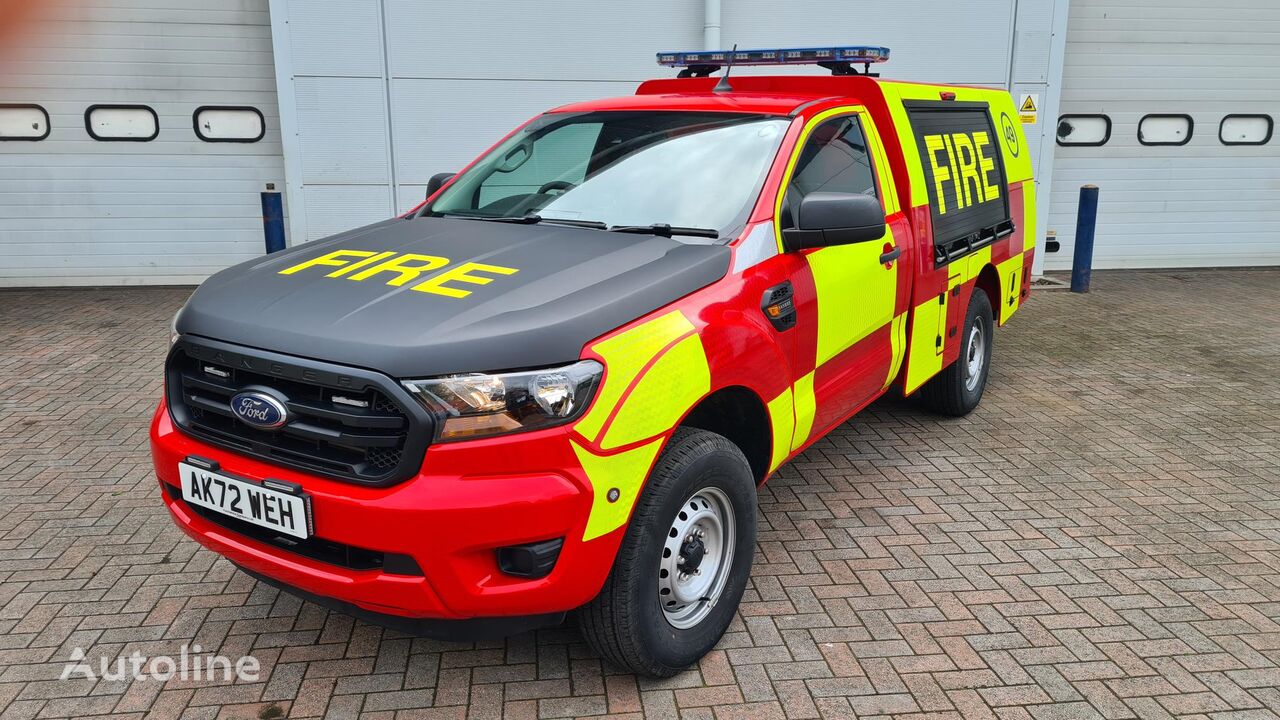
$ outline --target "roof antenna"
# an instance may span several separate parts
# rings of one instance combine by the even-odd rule
[[[736,50],[737,44],[735,43],[728,57],[724,74],[720,78],[714,87],[712,92],[721,93],[732,92],[733,89],[728,80],[736,54]]]

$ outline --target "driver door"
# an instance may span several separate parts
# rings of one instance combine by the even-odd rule
[[[813,430],[822,433],[876,397],[886,387],[897,366],[895,356],[902,344],[893,342],[893,333],[902,331],[894,321],[900,261],[891,221],[881,239],[804,251],[804,258],[816,292],[817,311],[797,321],[816,325],[801,337],[816,337],[813,377]],[[898,211],[879,140],[865,110],[844,108],[820,113],[807,128],[778,212],[780,230],[794,226],[793,211],[804,196],[815,191],[869,194],[880,199],[887,216]]]

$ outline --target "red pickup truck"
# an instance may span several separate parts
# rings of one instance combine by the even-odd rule
[[[633,96],[563,106],[529,120],[456,176],[436,177],[426,202],[414,212],[227,269],[203,283],[176,317],[163,398],[152,423],[153,456],[163,499],[180,528],[256,577],[324,605],[405,630],[445,637],[496,635],[552,623],[577,610],[585,637],[605,658],[638,672],[668,676],[694,663],[719,641],[748,586],[756,533],[756,489],[782,464],[886,392],[905,393],[941,414],[960,416],[976,407],[986,386],[995,331],[1025,302],[1036,236],[1033,171],[1014,103],[1000,90],[882,81],[862,70],[889,52],[878,48],[662,53],[660,63],[684,67],[683,77],[644,82]],[[708,77],[719,65],[820,63],[834,75]]]

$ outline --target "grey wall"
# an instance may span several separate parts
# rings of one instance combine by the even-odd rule
[[[271,0],[275,30],[291,47],[289,72],[282,72],[281,93],[296,100],[295,144],[299,160],[290,177],[294,211],[291,241],[310,240],[383,218],[418,204],[431,174],[457,170],[522,121],[553,106],[569,102],[631,93],[639,82],[656,74],[653,57],[659,48],[696,46],[701,41],[701,2],[674,0],[622,5],[581,0],[540,5],[534,13],[523,3],[419,2],[412,0],[354,0],[337,5],[321,0]]]
[[[47,108],[52,132],[45,141],[0,141],[0,286],[198,282],[212,272],[264,251],[259,192],[267,182],[284,183],[267,0],[239,0],[212,5],[201,0],[119,0],[110,3],[82,0],[44,4],[33,22],[7,34],[0,64],[0,103],[35,103]],[[146,104],[159,115],[159,136],[152,142],[99,142],[85,132],[84,110],[94,103]],[[191,114],[199,105],[252,105],[266,116],[267,136],[256,144],[207,143],[196,139]]]
[[[605,3],[577,0],[540,4],[535,13],[524,3],[396,0],[350,0],[338,6],[322,0],[271,0],[292,206],[291,242],[314,239],[408,210],[422,200],[427,180],[433,173],[457,170],[518,124],[541,111],[569,102],[633,93],[639,81],[673,74],[654,62],[655,52],[702,47],[703,3],[699,0],[659,0],[643,3]],[[893,50],[884,76],[902,79],[1008,87],[1011,80],[1043,84],[1048,62],[1048,29],[1035,26],[1049,16],[1055,0],[982,0],[954,6],[929,0],[891,1],[808,0],[780,5],[774,0],[723,0],[721,45],[747,47],[828,44],[882,44]],[[1038,144],[1037,128],[1027,128]]]
[[[945,3],[934,0],[805,0],[781,4],[775,0],[722,0],[723,38],[725,46],[761,47],[874,44],[891,48],[891,60],[880,69],[886,77],[913,81],[1005,86],[1009,79],[1015,1],[1011,0],[968,0],[962,3]]]

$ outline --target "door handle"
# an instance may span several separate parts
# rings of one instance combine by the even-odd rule
[[[887,265],[898,259],[902,252],[901,246],[895,247],[890,251],[883,253],[879,258],[880,264]]]

